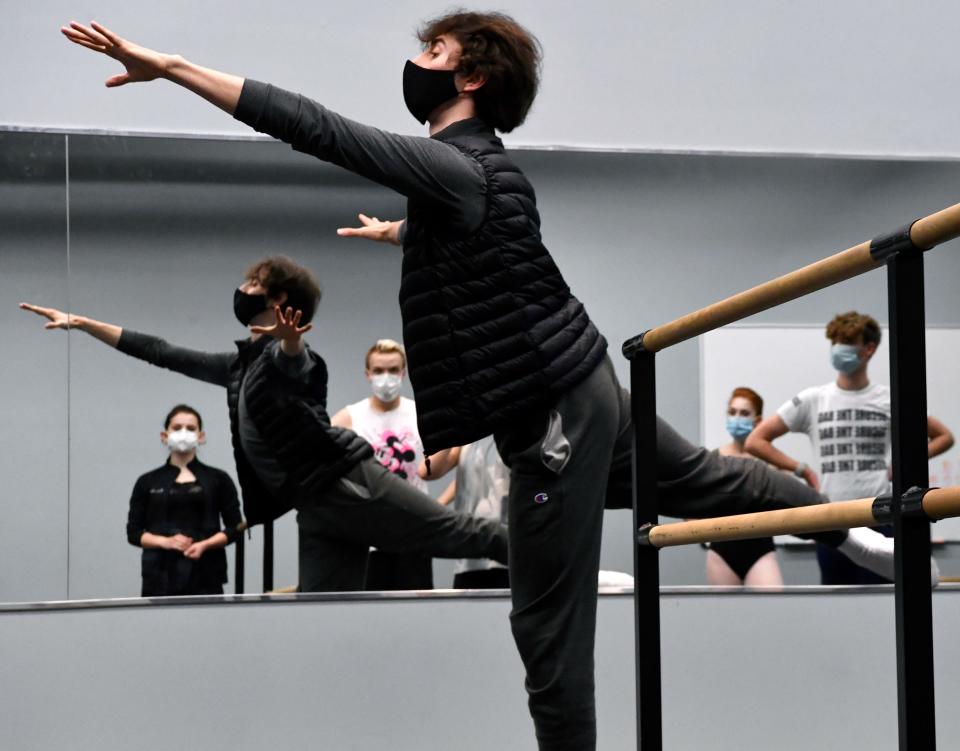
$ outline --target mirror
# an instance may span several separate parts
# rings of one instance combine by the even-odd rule
[[[66,135],[31,132],[0,132],[0,298],[4,302],[0,316],[4,330],[12,336],[4,367],[0,369],[0,403],[8,428],[0,432],[0,469],[4,478],[0,509],[6,521],[0,527],[0,601],[53,600],[68,598],[68,474],[69,340],[63,332],[44,332],[41,319],[16,307],[22,301],[65,307],[69,304],[68,274],[69,260],[66,166]]]

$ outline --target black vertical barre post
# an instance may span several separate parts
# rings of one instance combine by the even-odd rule
[[[934,670],[930,568],[930,523],[923,514],[903,507],[902,496],[910,487],[927,488],[928,482],[923,252],[910,245],[888,261],[888,288],[892,401],[893,510],[895,533],[895,568],[899,745],[900,751],[933,751],[936,745],[934,691]]]
[[[243,594],[245,587],[245,540],[244,538],[245,528],[239,528],[235,543],[235,594]]]
[[[272,520],[268,520],[263,523],[264,533],[263,562],[262,568],[263,570],[263,588],[264,592],[269,592],[273,590],[274,586],[274,573],[273,569],[274,565],[274,529]]]
[[[661,655],[660,650],[659,551],[655,546],[639,544],[640,529],[645,525],[657,523],[657,461],[655,353],[641,351],[631,356],[631,399],[634,430],[633,495],[635,596],[636,708],[638,749],[645,751],[662,751]]]

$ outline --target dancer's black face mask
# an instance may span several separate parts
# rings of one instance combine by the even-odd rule
[[[421,124],[425,123],[428,117],[436,108],[459,94],[455,84],[455,70],[438,70],[423,68],[408,60],[405,65],[403,75],[403,92],[406,105],[411,113]]]
[[[248,326],[253,319],[260,313],[267,310],[267,298],[265,294],[249,294],[237,288],[234,293],[234,298],[233,305],[236,318],[243,326]]]

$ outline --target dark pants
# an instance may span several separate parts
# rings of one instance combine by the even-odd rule
[[[890,584],[890,580],[856,564],[840,552],[827,545],[817,543],[817,556],[821,574],[821,585],[849,585]],[[882,525],[871,528],[888,537],[894,537],[893,525]]]
[[[453,579],[453,589],[510,589],[508,569],[500,568],[491,568],[491,569],[468,571],[456,574]]]
[[[432,557],[423,555],[404,553],[390,553],[378,550],[369,553],[365,586],[366,591],[423,590],[433,589],[433,578]]]
[[[415,553],[444,558],[468,558],[485,557],[507,563],[507,532],[498,521],[471,517],[441,506],[372,459],[360,463],[323,494],[301,500],[298,505],[300,591],[360,591],[364,589],[369,545],[386,552]]]
[[[596,746],[594,687],[594,644],[603,507],[631,508],[631,461],[633,437],[628,394],[620,388],[608,358],[580,384],[559,399],[551,408],[516,421],[516,426],[495,436],[502,458],[512,471],[509,497],[510,575],[513,606],[510,618],[513,635],[527,672],[526,689],[541,751],[592,751]],[[691,445],[662,420],[658,421],[659,504],[663,514],[680,517],[701,517],[741,513],[820,503],[826,500],[804,484],[755,460],[726,457]]]

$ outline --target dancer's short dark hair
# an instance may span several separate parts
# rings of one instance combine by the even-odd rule
[[[289,307],[302,311],[301,324],[309,323],[313,318],[321,297],[321,291],[318,283],[312,272],[285,256],[271,256],[258,261],[250,266],[246,273],[246,278],[259,280],[266,290],[268,297],[275,298],[283,291],[288,297],[282,307]]]
[[[462,45],[462,53],[455,71],[465,76],[480,74],[487,80],[473,95],[479,117],[489,125],[502,132],[509,132],[523,123],[536,96],[539,84],[542,51],[539,41],[526,29],[509,16],[501,13],[476,13],[459,10],[430,20],[423,24],[417,32],[418,39],[426,46],[442,35],[452,35]]]
[[[185,413],[194,415],[197,418],[199,430],[203,430],[203,421],[199,412],[194,408],[186,404],[178,404],[169,411],[164,421],[164,430],[168,429],[173,418],[178,414]]]

